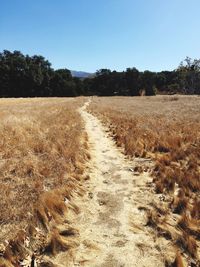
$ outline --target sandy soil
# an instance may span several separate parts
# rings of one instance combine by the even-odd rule
[[[146,226],[146,215],[145,210],[150,207],[154,196],[150,185],[152,180],[148,172],[140,174],[134,171],[134,167],[140,165],[148,167],[150,161],[140,159],[129,161],[116,146],[109,134],[97,118],[87,112],[88,101],[80,110],[80,113],[85,122],[85,127],[88,135],[91,158],[87,171],[90,177],[86,182],[86,194],[81,198],[76,198],[76,203],[80,208],[81,211],[73,225],[78,229],[80,234],[77,248],[75,249],[73,262],[67,262],[66,252],[58,255],[53,263],[59,266],[124,267],[132,267],[136,266],[141,267],[149,267],[164,266],[164,256],[162,253],[165,249],[154,234],[150,227]]]

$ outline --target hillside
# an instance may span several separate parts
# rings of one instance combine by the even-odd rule
[[[82,71],[77,71],[71,70],[71,73],[72,77],[83,78],[87,78],[92,76],[95,74],[91,73]]]

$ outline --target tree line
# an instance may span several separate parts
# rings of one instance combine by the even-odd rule
[[[18,51],[11,52],[5,49],[0,55],[0,97],[31,97],[36,96],[40,97],[47,96],[74,96],[82,94],[82,85],[79,79],[72,77],[71,72],[67,69],[63,69],[55,70],[51,67],[51,63],[42,56],[34,55],[35,56],[24,55]]]
[[[154,95],[157,93],[164,93],[171,94],[175,93],[190,94],[200,94],[200,60],[188,58],[181,62],[177,69],[170,71],[152,72],[147,70],[147,71],[142,72],[134,68],[128,68],[122,72],[112,71],[108,69],[102,69],[97,71],[92,77],[83,79],[72,77],[70,70],[66,69],[61,69],[55,70],[51,67],[51,63],[42,56],[34,55],[35,56],[24,55],[19,51],[11,52],[5,49],[0,55],[0,97],[32,97],[36,96],[40,97],[47,96],[68,96],[91,95],[107,96],[118,95],[126,95],[135,96],[144,94],[149,95]]]

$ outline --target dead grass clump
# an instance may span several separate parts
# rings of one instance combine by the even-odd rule
[[[55,230],[51,232],[50,240],[49,241],[45,248],[44,252],[48,254],[56,255],[57,253],[61,251],[65,251],[71,248],[68,242],[61,237],[63,236],[60,236],[58,231],[56,230],[58,229],[53,229]]]
[[[172,202],[171,207],[174,213],[181,214],[186,211],[188,203],[188,199],[185,197],[175,197],[173,200],[173,204]]]
[[[179,227],[183,230],[185,231],[183,232],[187,231],[188,228],[189,230],[190,219],[186,214],[183,214],[183,215],[178,222],[177,225]]]
[[[154,179],[155,185],[155,189],[157,193],[170,192],[174,192],[175,186],[175,180],[173,178],[173,172],[169,169],[167,170],[166,168],[166,174],[162,173],[160,175],[160,172],[155,174],[158,176],[159,174],[160,178],[161,179]]]
[[[23,258],[26,255],[27,251],[25,247],[24,248],[24,243],[26,239],[26,232],[22,230],[21,230],[12,238],[14,239],[9,240],[9,242],[2,254],[3,254],[4,259],[8,260],[11,263],[15,266],[19,260]]]
[[[59,234],[62,236],[68,237],[69,236],[74,236],[78,234],[78,231],[75,229],[71,227],[68,228],[60,231],[59,230]]]
[[[49,191],[51,192],[46,192],[42,195],[42,199],[40,201],[44,206],[46,210],[48,219],[49,219],[50,221],[51,217],[56,221],[59,215],[60,216],[62,217],[67,208],[65,202],[64,204],[64,199],[62,199],[62,195],[58,193],[60,192],[58,191]]]
[[[177,252],[174,260],[172,263],[168,263],[167,261],[166,265],[165,263],[166,267],[185,267],[182,257],[180,253],[181,252]]]
[[[200,220],[200,200],[196,199],[195,198],[192,209],[191,210],[191,217],[197,220]]]
[[[191,218],[191,216],[186,215],[185,213],[180,219],[177,224],[178,228],[179,227],[185,232],[189,234],[195,236],[193,237],[197,239],[195,240],[200,240],[200,233],[199,224],[199,220],[197,220],[193,218]]]
[[[45,208],[43,205],[38,205],[38,206],[35,210],[35,215],[37,219],[38,222],[42,224],[41,225],[44,229],[48,231],[49,227],[48,229],[49,220],[50,222],[50,217],[48,218]]]
[[[147,213],[147,220],[146,225],[153,228],[157,228],[157,227],[159,220],[158,213],[156,213],[156,212],[152,210],[148,210]]]
[[[160,180],[156,181],[155,186],[155,190],[157,194],[160,194],[164,192],[164,187],[165,189],[163,182],[161,180],[159,181]]]
[[[176,242],[177,245],[187,252],[194,258],[196,258],[197,254],[197,245],[196,241],[193,237],[188,235],[189,234],[183,233],[183,235],[178,238]]]
[[[170,226],[169,228],[168,215],[165,209],[162,209],[158,207],[152,203],[153,204],[152,206],[156,209],[148,210],[147,211],[147,219],[146,226],[148,226],[154,229],[157,233],[159,237],[163,237],[168,240],[173,240],[175,235],[171,230]]]

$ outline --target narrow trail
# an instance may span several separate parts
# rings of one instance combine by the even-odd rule
[[[145,226],[146,222],[145,208],[148,208],[153,199],[152,188],[148,187],[148,183],[152,180],[147,171],[141,174],[133,172],[134,165],[143,164],[152,164],[143,162],[141,159],[131,161],[127,160],[117,147],[104,128],[98,119],[86,111],[89,101],[80,109],[80,113],[85,123],[85,128],[87,132],[91,158],[88,169],[90,179],[85,182],[86,195],[76,200],[76,204],[80,207],[81,212],[78,216],[74,225],[79,231],[79,244],[75,250],[73,264],[65,265],[65,255],[58,256],[58,266],[77,266],[98,267],[149,267],[164,266],[164,261],[161,252],[165,249],[158,243],[157,239],[149,227]]]
[[[100,266],[104,267],[141,266],[155,266],[164,266],[161,255],[159,244],[156,243],[155,238],[145,226],[146,222],[146,218],[143,208],[148,206],[152,200],[152,193],[146,183],[151,180],[148,173],[144,173],[139,175],[130,171],[138,161],[132,162],[128,161],[115,145],[113,140],[108,135],[98,119],[86,111],[89,101],[81,108],[80,113],[85,122],[85,127],[88,135],[89,143],[91,150],[91,161],[89,170],[90,180],[87,181],[87,187],[88,193],[80,203],[82,212],[79,217],[77,226],[80,232],[80,245],[77,250],[74,266]]]

